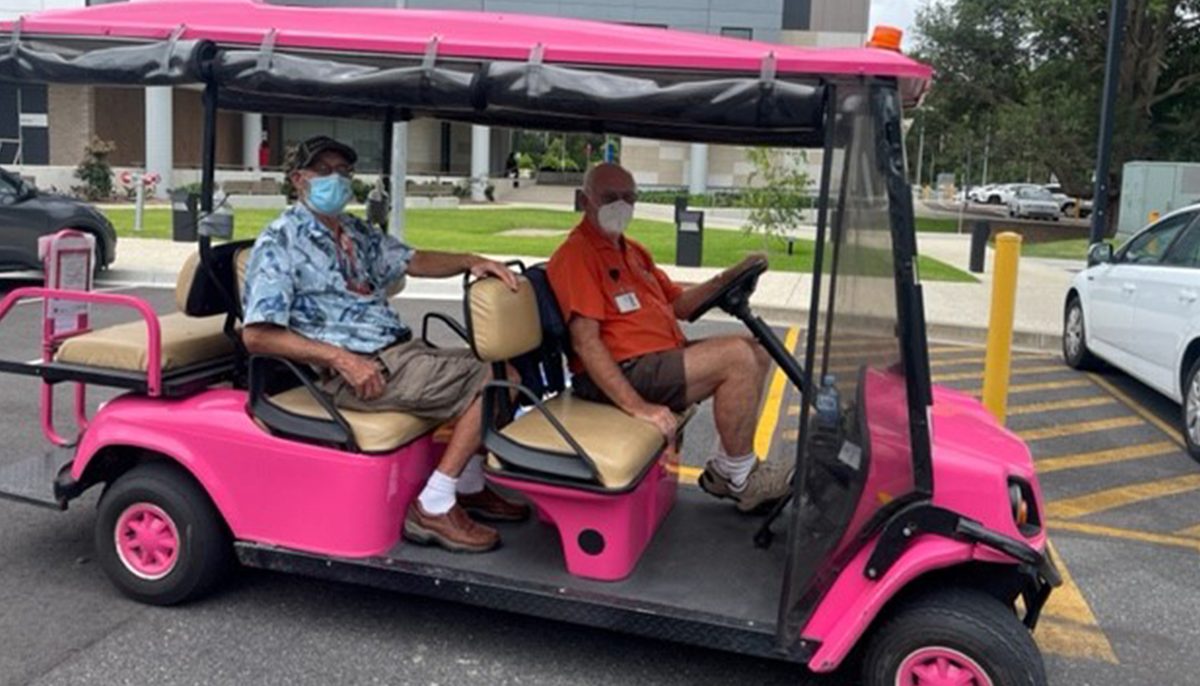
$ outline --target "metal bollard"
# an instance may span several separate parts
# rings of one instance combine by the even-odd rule
[[[985,220],[975,220],[972,225],[969,261],[969,270],[973,273],[983,273],[985,268],[986,248],[991,232],[991,225]]]
[[[995,260],[993,274],[993,285],[983,385],[983,403],[1002,425],[1006,422],[1008,392],[1011,370],[1011,351],[1018,269],[1022,237],[1014,232],[1004,232],[996,237]]]

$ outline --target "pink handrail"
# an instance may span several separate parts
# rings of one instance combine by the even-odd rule
[[[23,300],[37,298],[83,302],[132,308],[140,313],[147,326],[147,393],[151,396],[161,395],[162,378],[161,359],[161,329],[157,314],[147,302],[139,298],[127,295],[86,291],[63,290],[43,287],[22,287],[9,292],[0,303],[0,320],[2,320],[17,303]],[[44,340],[44,361],[51,362],[49,346],[54,341]]]

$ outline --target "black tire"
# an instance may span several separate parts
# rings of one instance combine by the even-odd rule
[[[1086,323],[1080,299],[1076,296],[1070,299],[1064,312],[1062,344],[1063,361],[1071,368],[1084,371],[1098,369],[1101,365],[1100,360],[1088,349],[1087,342]],[[1078,327],[1076,331],[1073,316],[1078,316]],[[1075,342],[1075,336],[1079,338],[1076,346]]]
[[[873,634],[865,654],[863,666],[863,686],[895,686],[907,660],[922,660],[922,654],[937,651],[959,656],[953,659],[981,670],[993,686],[1045,686],[1047,682],[1043,661],[1030,632],[1017,618],[1013,610],[994,597],[981,591],[964,588],[951,588],[923,594],[905,603],[883,621]]]
[[[178,466],[164,462],[154,462],[137,466],[117,479],[104,493],[99,503],[95,535],[97,558],[102,569],[120,591],[139,602],[155,605],[173,605],[197,599],[212,590],[231,568],[233,559],[231,540],[221,516],[200,486]],[[118,521],[126,512],[136,508],[165,513],[176,533],[177,546],[173,562],[161,577],[141,576],[123,559],[116,542]]]
[[[987,200],[987,204],[995,204],[997,205],[1002,203],[1000,196],[996,195],[990,195]]]
[[[1200,389],[1200,357],[1193,363],[1184,380],[1181,408],[1182,420],[1181,428],[1188,451],[1192,458],[1200,463],[1200,444],[1197,440],[1200,429]]]

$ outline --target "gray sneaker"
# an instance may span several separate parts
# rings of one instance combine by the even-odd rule
[[[729,479],[713,468],[711,463],[707,465],[698,480],[698,485],[707,493],[721,499],[728,498],[734,500],[739,511],[748,514],[765,511],[788,494],[794,472],[794,465],[787,461],[757,462],[742,489],[736,490]]]

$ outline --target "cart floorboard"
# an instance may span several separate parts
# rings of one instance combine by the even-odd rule
[[[777,653],[774,637],[785,551],[781,544],[764,551],[753,546],[752,538],[762,518],[740,515],[729,502],[719,502],[694,487],[681,487],[676,503],[630,577],[620,582],[600,582],[577,578],[566,573],[556,529],[535,519],[519,524],[500,524],[503,547],[483,555],[457,554],[430,547],[400,544],[388,556],[363,559],[328,558],[264,545],[238,543],[239,558],[251,566],[397,590],[637,634],[777,658],[800,660],[805,656]]]

